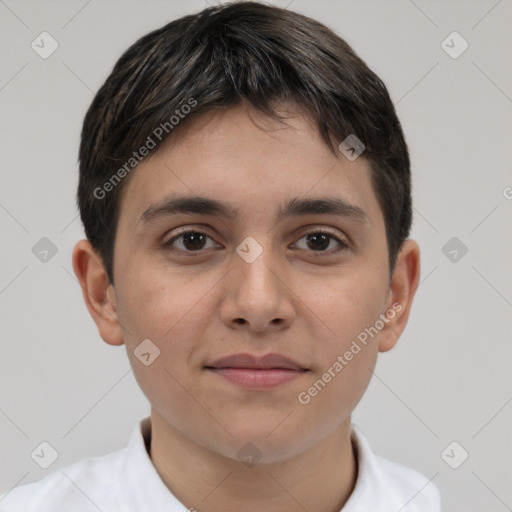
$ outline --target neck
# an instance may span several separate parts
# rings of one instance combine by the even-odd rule
[[[321,510],[327,512],[339,512],[355,487],[357,473],[357,464],[350,437],[350,418],[318,443],[293,458],[273,464],[259,464],[249,467],[236,460],[218,454],[196,443],[169,424],[153,407],[151,413],[152,438],[149,456],[163,481],[176,498],[191,510],[214,512],[239,509],[249,512],[295,512],[307,510]]]

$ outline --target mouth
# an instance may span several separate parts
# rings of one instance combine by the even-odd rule
[[[242,387],[253,389],[271,389],[281,386],[293,380],[310,371],[299,363],[285,356],[278,354],[273,353],[260,357],[254,356],[250,354],[236,354],[221,358],[205,366],[206,370]]]

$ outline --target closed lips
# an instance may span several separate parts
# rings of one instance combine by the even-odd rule
[[[267,354],[263,356],[256,356],[246,353],[239,353],[220,358],[205,366],[207,368],[227,368],[250,369],[262,370],[275,369],[285,369],[299,371],[306,371],[308,370],[299,363],[283,355],[274,353]]]

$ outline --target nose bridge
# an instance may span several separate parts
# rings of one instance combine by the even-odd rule
[[[234,262],[234,267],[230,275],[229,290],[223,308],[224,321],[234,325],[240,325],[240,318],[257,330],[263,330],[271,323],[288,324],[293,316],[293,308],[291,304],[288,289],[282,282],[283,269],[279,261],[278,256],[272,247],[272,238],[271,234],[259,236],[261,243],[254,237],[247,237],[237,246]]]
[[[239,280],[243,292],[250,292],[277,293],[280,286],[274,269],[279,263],[276,258],[272,247],[272,235],[267,233],[265,237],[262,235],[258,236],[260,242],[251,236],[246,237],[239,245],[236,250],[239,260],[235,262],[237,279]]]

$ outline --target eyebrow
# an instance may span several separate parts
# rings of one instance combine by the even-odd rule
[[[238,216],[240,210],[229,203],[201,196],[169,197],[160,202],[149,206],[139,218],[136,223],[148,224],[159,218],[180,214],[190,214],[211,215],[233,220]],[[277,213],[277,219],[281,220],[288,217],[315,214],[328,214],[351,218],[359,222],[368,223],[369,219],[366,213],[358,206],[337,197],[305,198],[296,197],[288,201]]]

